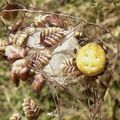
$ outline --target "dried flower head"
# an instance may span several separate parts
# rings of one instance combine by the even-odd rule
[[[22,104],[25,115],[26,116],[28,120],[37,120],[37,119],[41,113],[42,112],[40,107],[32,100],[28,98],[25,98],[23,104]]]

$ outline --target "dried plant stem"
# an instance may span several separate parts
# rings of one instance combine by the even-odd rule
[[[65,14],[56,13],[52,12],[47,12],[43,10],[30,10],[25,8],[23,9],[18,9],[8,10],[4,10],[0,13],[0,17],[4,12],[10,12],[19,11],[26,12],[35,13],[39,13],[52,14],[62,16],[68,17],[74,19],[80,20],[86,23],[87,21],[84,19],[77,17]]]

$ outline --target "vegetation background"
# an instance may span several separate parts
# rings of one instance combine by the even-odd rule
[[[72,15],[79,17],[82,17],[87,20],[104,26],[108,27],[115,36],[118,37],[119,43],[120,41],[120,0],[18,0],[20,3],[28,8],[34,7],[40,9],[44,10],[49,11],[67,14]],[[39,119],[42,120],[57,120],[57,118],[51,118],[47,116],[47,112],[53,111],[55,107],[53,101],[51,97],[51,93],[48,94],[46,88],[44,89],[42,93],[39,94],[34,93],[28,85],[22,84],[17,88],[15,88],[9,76],[10,74],[10,65],[7,61],[1,60],[0,61],[0,120],[8,120],[9,118],[13,113],[18,111],[21,112],[22,116],[24,116],[21,105],[23,101],[23,98],[29,96],[39,102],[41,101],[41,96],[41,95],[46,97],[44,99],[43,96],[44,102],[39,103],[46,108],[44,112],[40,117]],[[119,55],[119,59],[116,64],[116,68],[113,74],[113,83],[109,91],[106,96],[105,102],[103,103],[102,114],[102,119],[105,120],[120,120],[120,57]],[[84,109],[83,109],[79,112],[81,113],[76,113],[72,112],[72,114],[67,114],[64,116],[64,120],[88,120],[89,113],[84,111]],[[3,29],[1,23],[0,24],[0,38],[4,36]],[[5,4],[5,0],[0,0],[0,8],[2,8]]]

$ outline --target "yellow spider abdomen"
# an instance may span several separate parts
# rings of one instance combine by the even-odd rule
[[[77,54],[76,60],[76,64],[78,68],[82,73],[87,75],[88,76],[95,76],[103,72],[106,64],[106,57],[104,49],[99,45],[95,43],[89,43],[79,49],[78,53]]]

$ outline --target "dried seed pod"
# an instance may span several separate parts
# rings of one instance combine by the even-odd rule
[[[49,15],[40,15],[36,17],[35,18],[34,22],[36,26],[40,27],[41,26],[45,26],[46,21],[46,17]]]
[[[20,113],[17,113],[13,114],[10,118],[10,120],[21,120],[21,118],[19,114]]]
[[[25,47],[25,43],[30,34],[32,34],[33,33],[35,29],[31,27],[27,28],[26,29],[22,31],[18,31],[14,36],[14,34],[10,34],[9,39],[10,40],[8,40],[10,45],[13,44],[11,45],[22,46],[24,45]]]
[[[32,100],[27,98],[25,98],[23,104],[22,104],[25,115],[26,116],[28,120],[36,120],[39,116],[42,111],[40,107]]]
[[[39,51],[38,51],[34,53],[32,53],[32,55],[30,57],[30,63],[31,67],[37,70],[39,70],[43,68],[44,66],[48,64],[50,59],[51,59],[51,54],[49,50],[45,49],[42,51],[43,50]]]
[[[82,36],[82,32],[78,31],[76,33],[75,31],[74,37],[79,38]]]
[[[46,17],[46,22],[47,22],[49,26],[59,27],[64,28],[67,26],[67,21],[64,20],[55,15],[49,15],[47,16]]]
[[[79,45],[82,46],[89,42],[89,41],[88,37],[82,32],[78,31],[74,34],[74,36],[77,40]]]
[[[2,15],[0,17],[3,23],[6,24],[10,24],[10,22],[11,22],[17,17],[18,11],[10,11],[11,10],[19,9],[19,5],[17,4],[8,4],[3,8]],[[8,11],[10,12],[4,11],[5,10],[10,10]]]
[[[12,44],[13,45],[22,46],[27,38],[28,36],[28,34],[24,33],[19,33],[14,35],[12,34],[10,35],[9,40],[9,44],[11,45]]]
[[[13,72],[11,72],[11,78],[16,87],[19,86],[20,80],[18,77],[17,73]]]
[[[69,75],[76,75],[74,76],[79,75],[82,73],[77,69],[76,63],[75,60],[76,62],[75,58],[70,58],[66,60],[65,60],[61,66],[63,73]]]
[[[48,14],[46,15],[40,15],[35,18],[34,22],[36,26],[43,26],[47,25],[51,27],[58,27],[65,28],[67,25],[67,21],[64,20],[55,15],[52,15]]]
[[[58,27],[47,27],[49,28],[45,28],[41,31],[40,36],[40,42],[42,43],[46,38],[55,33],[61,32],[62,34],[63,31],[64,30]]]
[[[8,41],[6,40],[1,40],[0,38],[0,51],[4,51],[5,49],[8,45]]]
[[[32,84],[33,90],[36,92],[40,92],[42,89],[44,85],[45,81],[45,80],[42,74],[37,74],[36,76],[35,74],[34,80]]]
[[[27,53],[27,50],[24,48],[19,47],[14,45],[11,45],[7,46],[5,50],[5,54],[9,60],[15,60],[25,57]]]
[[[54,47],[62,42],[64,36],[63,32],[58,32],[60,33],[55,33],[46,38],[42,43],[45,47]]]
[[[53,47],[57,45],[61,42],[63,37],[64,37],[64,33],[63,29],[54,27],[50,28],[47,28],[43,30],[40,34],[40,40],[41,44],[42,44],[46,47]]]
[[[13,63],[12,72],[11,70],[11,75],[12,79],[16,86],[20,85],[19,84],[20,79],[26,81],[27,80],[29,76],[29,72],[30,70],[28,66],[30,65],[28,64],[30,64],[28,59],[21,59],[16,61]]]

